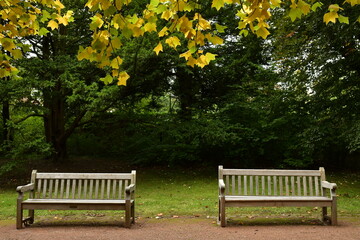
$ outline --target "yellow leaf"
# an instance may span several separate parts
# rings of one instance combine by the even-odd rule
[[[115,49],[121,49],[119,48],[123,45],[122,44],[119,37],[114,38],[116,39],[111,40],[111,46]]]
[[[164,27],[158,34],[159,37],[164,37],[162,36],[168,35],[168,30],[170,30],[166,27]]]
[[[192,55],[190,51],[191,50],[188,51],[183,53],[178,56],[183,57],[188,61],[189,59]]]
[[[224,7],[224,0],[213,0],[212,3],[211,7],[213,8],[217,8],[215,9],[220,10],[220,8]]]
[[[115,5],[118,11],[119,9],[119,12],[122,8],[123,2],[123,0],[115,0]]]
[[[169,37],[169,38],[165,40],[165,44],[166,43],[171,47],[175,49],[176,49],[177,46],[181,45],[179,38],[178,38],[175,36],[171,37]]]
[[[156,25],[155,23],[146,23],[144,26],[145,33],[146,32],[150,32],[154,31],[157,32]]]
[[[47,27],[49,27],[53,30],[58,28],[58,23],[53,20],[50,20],[48,23]]]
[[[64,26],[68,25],[68,19],[66,17],[58,16],[56,19],[58,20],[59,24],[63,24]]]
[[[336,19],[339,17],[337,12],[333,11],[331,12],[329,12],[324,15],[323,20],[327,25],[330,22],[336,23]]]
[[[260,27],[256,32],[257,36],[259,36],[263,38],[264,39],[268,38],[266,37],[271,33],[264,27]]]
[[[118,83],[117,83],[119,86],[122,85],[126,86],[127,80],[131,77],[124,71],[120,73],[118,79]]]
[[[161,43],[160,41],[157,46],[153,49],[156,53],[156,55],[158,55],[160,51],[161,53],[163,51],[163,47]]]
[[[23,57],[23,55],[21,51],[22,50],[16,49],[12,50],[11,51],[12,56],[13,54],[14,59],[19,59]]]
[[[123,61],[118,55],[117,57],[112,60],[110,66],[114,69],[119,69],[119,68]]]
[[[209,34],[207,34],[206,37],[212,44],[216,45],[223,44],[224,40],[221,38],[217,36],[212,36]]]
[[[172,16],[172,11],[171,13],[168,9],[167,11],[164,11],[161,16],[162,19],[169,20]]]
[[[208,53],[205,54],[205,56],[207,63],[211,63],[209,62],[216,59],[214,58],[218,55],[217,54],[213,54],[208,52]]]
[[[188,65],[192,67],[194,67],[194,66],[196,63],[196,59],[191,56],[188,58],[187,65]]]

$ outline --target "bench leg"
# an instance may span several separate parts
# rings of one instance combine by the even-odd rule
[[[125,210],[125,226],[126,228],[130,228],[131,224],[131,205],[130,201],[127,201],[126,199]]]
[[[132,219],[131,223],[134,224],[135,224],[135,202],[134,202],[131,209],[131,215]]]
[[[16,227],[17,229],[21,229],[23,227],[22,223],[23,225],[23,211],[21,201],[18,200],[17,203],[17,208],[16,223]]]
[[[333,199],[331,209],[331,224],[333,225],[337,225],[337,201],[336,197],[333,197]]]
[[[327,207],[322,207],[322,221],[325,222],[327,218]]]
[[[34,210],[29,210],[29,224],[33,224],[34,222]]]
[[[220,212],[220,219],[221,227],[225,227],[226,225],[225,210],[225,198],[220,198],[219,210]]]

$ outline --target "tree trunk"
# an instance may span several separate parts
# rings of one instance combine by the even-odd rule
[[[8,125],[8,123],[10,120],[10,105],[8,100],[4,100],[2,104],[2,110],[3,128],[3,137],[2,141],[5,142],[9,141],[13,141],[13,135],[11,129]]]

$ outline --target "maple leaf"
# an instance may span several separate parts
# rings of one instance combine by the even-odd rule
[[[192,55],[190,50],[189,50],[185,52],[181,54],[180,53],[180,57],[184,57],[186,60],[190,60],[189,59]]]
[[[176,49],[177,46],[181,45],[179,38],[178,38],[175,36],[171,37],[169,37],[169,38],[165,40],[165,44],[166,43],[171,47],[175,49]]]
[[[213,0],[212,3],[211,7],[213,8],[217,8],[215,9],[220,10],[220,8],[224,7],[224,0]]]
[[[330,22],[336,23],[336,19],[339,17],[337,12],[333,11],[326,13],[323,18],[323,20],[327,25]]]
[[[150,32],[154,31],[157,32],[156,25],[155,23],[146,23],[144,26],[145,33],[146,32]]]
[[[115,49],[120,49],[122,45],[122,44],[119,37],[117,37],[112,40],[111,41],[111,46]]]
[[[105,83],[103,84],[108,84],[112,83],[113,79],[113,77],[111,75],[107,74],[106,77],[102,78],[99,79]]]
[[[127,80],[131,77],[124,71],[120,73],[119,76],[117,85],[120,85],[118,86],[122,85],[126,86]]]
[[[58,28],[58,23],[53,20],[51,20],[49,21],[47,26],[51,28],[53,30]]]
[[[268,38],[266,37],[271,33],[264,27],[260,27],[257,31],[256,29],[256,34],[264,39]]]
[[[162,42],[157,43],[159,44],[152,50],[156,52],[156,55],[160,54],[158,53],[161,52],[163,51],[163,47],[161,43]]]

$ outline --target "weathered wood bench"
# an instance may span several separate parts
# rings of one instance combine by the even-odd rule
[[[256,206],[271,207],[281,207],[285,206],[294,207],[322,207],[322,215],[323,221],[327,220],[331,221],[332,225],[337,225],[337,215],[336,184],[325,181],[325,171],[323,167],[318,170],[267,170],[245,169],[223,169],[223,166],[219,166],[219,210],[218,221],[222,227],[226,226],[225,208],[230,207],[252,207]],[[331,219],[327,214],[327,207],[331,207]]]
[[[65,210],[125,210],[125,226],[129,228],[135,221],[135,194],[136,170],[129,173],[40,173],[34,170],[31,177],[31,183],[24,186],[17,187],[18,196],[17,203],[17,220],[16,225],[17,229],[23,228],[23,223],[26,225],[34,223],[34,210],[46,209]],[[23,220],[23,209],[29,210],[29,217]],[[24,193],[29,191],[29,198],[24,201]]]

